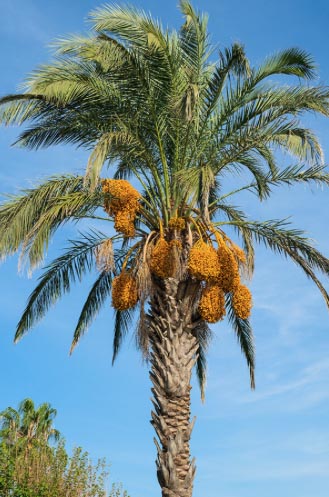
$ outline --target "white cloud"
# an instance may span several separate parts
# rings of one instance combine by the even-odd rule
[[[305,368],[299,375],[297,379],[281,383],[276,382],[275,386],[267,388],[260,392],[256,392],[251,396],[239,398],[237,403],[255,403],[268,398],[282,396],[282,395],[298,391],[304,387],[309,385],[313,385],[324,380],[329,377],[329,359],[325,359]],[[329,397],[329,392],[327,391],[313,391],[313,396],[309,396],[309,399],[318,400]],[[304,406],[308,406],[308,402],[304,402]]]

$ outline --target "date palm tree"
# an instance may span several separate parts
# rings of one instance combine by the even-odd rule
[[[54,177],[5,201],[0,208],[0,254],[6,256],[21,251],[21,261],[27,261],[32,269],[42,263],[50,239],[66,222],[92,222],[91,229],[72,241],[63,254],[46,266],[18,324],[15,340],[19,340],[75,282],[97,266],[99,272],[82,309],[73,337],[72,351],[111,294],[115,315],[113,347],[114,362],[125,335],[131,328],[134,311],[138,314],[137,344],[150,365],[154,408],[151,419],[157,435],[157,475],[163,497],[191,497],[195,470],[189,446],[193,422],[190,418],[190,379],[195,365],[203,396],[206,374],[206,351],[211,335],[209,324],[222,320],[226,312],[247,361],[252,389],[254,385],[254,354],[253,335],[249,320],[252,296],[241,279],[251,277],[254,265],[254,243],[261,243],[295,262],[316,285],[329,306],[329,297],[317,274],[329,275],[329,261],[312,244],[302,231],[291,227],[286,220],[251,221],[233,199],[241,191],[253,193],[261,201],[267,199],[276,186],[305,182],[328,185],[329,177],[324,166],[321,146],[313,132],[301,123],[300,118],[306,112],[329,116],[329,89],[309,83],[315,75],[313,59],[299,48],[291,48],[273,55],[258,67],[251,67],[243,47],[237,43],[221,51],[210,45],[206,16],[196,12],[187,0],[180,0],[180,7],[184,20],[179,31],[170,31],[144,12],[134,8],[107,5],[90,14],[94,31],[89,37],[75,36],[57,41],[55,62],[39,67],[27,80],[24,93],[6,96],[1,101],[1,121],[6,124],[28,124],[17,139],[18,145],[34,149],[61,143],[75,144],[90,151],[85,175],[65,175]],[[277,151],[287,153],[293,162],[280,167]],[[275,76],[299,78],[290,85],[275,82]],[[233,191],[224,189],[228,176],[237,181]],[[232,239],[233,235],[240,238],[242,249]],[[112,168],[106,177],[103,168]]]

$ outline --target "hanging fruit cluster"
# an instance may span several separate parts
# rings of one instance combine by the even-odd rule
[[[250,315],[252,304],[252,299],[250,290],[244,285],[240,284],[235,289],[233,293],[232,305],[235,311],[235,314],[241,319],[247,319]]]
[[[150,265],[150,269],[152,273],[161,278],[166,278],[173,277],[177,268],[177,257],[174,255],[181,250],[182,246],[180,241],[175,239],[168,242],[161,236],[157,242],[151,252]]]
[[[134,277],[126,271],[124,269],[120,274],[120,275],[114,278],[112,284],[112,304],[114,308],[120,311],[123,311],[135,306],[138,300],[138,295],[136,281]]]
[[[206,243],[201,239],[199,239],[190,250],[190,255],[188,263],[188,268],[191,275],[192,276],[199,280],[204,280],[206,281],[213,280],[219,277],[220,273],[220,264],[217,252],[213,246]]]
[[[212,323],[219,321],[225,316],[225,294],[232,293],[232,306],[236,316],[241,319],[247,319],[250,315],[252,304],[251,294],[247,287],[241,284],[239,270],[239,263],[245,264],[246,260],[243,250],[232,242],[229,238],[225,237],[216,231],[215,234],[218,247],[217,251],[209,240],[207,244],[200,238],[191,249],[189,258],[188,267],[191,276],[206,283],[202,291],[198,309],[201,317],[207,322]]]
[[[222,319],[225,315],[225,297],[224,292],[218,284],[214,283],[207,283],[205,287],[202,292],[201,298],[199,304],[199,312],[202,318],[206,321],[210,323],[214,323]]]
[[[174,217],[170,219],[168,223],[168,227],[171,229],[176,229],[174,230],[182,231],[185,227],[186,222],[184,218],[180,217]]]
[[[246,256],[243,250],[235,244],[222,232],[216,231],[213,226],[208,227],[202,235],[200,230],[205,228],[200,224],[196,229],[193,236],[195,243],[189,250],[188,259],[184,265],[184,273],[199,281],[202,290],[198,308],[201,318],[210,323],[214,323],[222,319],[225,315],[225,294],[230,294],[232,307],[237,318],[245,320],[249,317],[252,305],[251,293],[247,287],[240,283],[240,267],[246,264]],[[144,247],[143,254],[143,264],[147,265],[149,273],[156,277],[164,279],[177,276],[182,258],[182,243],[189,218],[180,217],[176,215],[169,220],[166,229],[159,220],[159,234],[154,233]],[[134,223],[141,206],[140,201],[141,195],[127,180],[103,179],[102,184],[102,190],[105,195],[104,207],[106,212],[114,218],[114,227],[117,232],[121,233],[126,237],[135,237],[135,231]],[[136,274],[137,260],[132,258],[133,262],[130,269],[126,271],[126,261],[120,275],[114,278],[112,285],[112,304],[115,309],[122,311],[135,306],[138,301],[138,295],[140,284],[140,278],[137,286]],[[104,266],[104,252],[97,254]],[[213,237],[216,241],[217,249],[213,245]],[[107,256],[107,266],[111,265],[109,261]]]
[[[223,239],[218,237],[217,241],[218,245],[218,249],[217,253],[221,269],[218,279],[218,283],[225,293],[232,292],[239,284],[239,268],[237,260],[234,253],[226,244]]]
[[[126,180],[103,179],[102,186],[103,193],[109,195],[105,199],[104,208],[109,215],[114,216],[114,227],[116,231],[123,234],[127,237],[133,237],[135,234],[134,220],[135,222],[136,215],[140,208],[140,204],[139,201],[141,197],[140,193]]]

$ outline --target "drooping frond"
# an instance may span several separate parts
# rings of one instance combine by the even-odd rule
[[[219,52],[219,64],[216,66],[209,82],[208,88],[206,90],[206,108],[205,121],[210,117],[212,112],[216,107],[221,96],[227,80],[231,75],[242,76],[248,76],[250,72],[250,65],[243,46],[237,43]]]
[[[249,370],[250,378],[250,384],[252,389],[256,388],[255,387],[255,354],[254,339],[252,329],[248,319],[241,319],[236,316],[232,302],[232,294],[227,294],[226,301],[228,312],[228,318],[231,325],[236,334],[239,343],[242,351],[246,359]]]
[[[216,210],[220,211],[221,209],[225,210],[224,202],[230,197],[244,191],[248,190],[257,194],[261,200],[270,196],[273,186],[287,185],[291,186],[297,183],[314,183],[319,186],[323,185],[324,186],[329,185],[329,174],[325,165],[319,165],[306,168],[302,165],[289,166],[280,170],[274,175],[270,173],[263,177],[261,182],[252,182],[222,195],[216,198],[213,198],[210,206],[210,210],[214,214]]]
[[[86,215],[92,215],[101,204],[101,197],[99,192],[91,193],[83,188],[83,176],[61,176],[52,178],[39,186],[25,191],[20,195],[10,196],[8,201],[0,205],[0,225],[1,229],[0,240],[0,253],[3,258],[16,252],[21,248],[23,257],[28,256],[32,269],[42,260],[50,239],[57,228],[70,220],[80,219]]]
[[[84,304],[75,329],[71,346],[70,353],[72,353],[74,349],[92,322],[100,311],[106,300],[109,296],[111,291],[112,276],[111,272],[103,271],[99,276],[93,285]]]
[[[80,240],[71,242],[71,248],[45,268],[44,272],[39,279],[39,283],[33,291],[29,298],[26,308],[17,326],[15,337],[16,342],[22,338],[26,332],[40,320],[44,316],[51,306],[55,304],[63,295],[71,290],[72,283],[80,281],[86,272],[91,271],[94,265],[94,252],[96,247],[101,244],[106,237],[96,232],[92,232],[83,236]]]
[[[311,56],[306,52],[298,48],[294,47],[292,48],[283,50],[267,58],[257,71],[255,71],[253,76],[257,83],[270,76],[280,74],[296,76],[300,78],[311,79],[315,77],[315,64]]]
[[[200,389],[201,397],[202,401],[206,400],[205,399],[205,394],[207,366],[207,351],[211,341],[212,337],[212,332],[208,325],[205,321],[201,321],[194,329],[194,333],[197,338],[198,344],[196,367],[196,373]]]
[[[261,243],[266,247],[294,261],[303,271],[309,277],[310,277],[319,289],[324,298],[327,306],[329,301],[329,296],[325,289],[313,271],[319,271],[327,277],[329,274],[329,259],[321,254],[312,244],[312,241],[305,237],[303,232],[289,227],[289,223],[285,220],[275,220],[259,222],[249,221],[241,217],[228,223],[236,227],[238,232],[247,232],[250,237],[257,243]]]
[[[114,364],[118,354],[123,341],[129,330],[131,326],[133,318],[133,311],[130,309],[122,311],[118,310],[115,311],[114,332],[113,343],[113,347],[112,364]]]
[[[320,271],[325,275],[329,275],[329,259],[324,256],[314,247],[309,239],[305,237],[303,231],[297,229],[289,228],[289,223],[285,220],[271,220],[273,221],[254,222],[246,221],[243,227],[248,230],[256,242],[262,243],[267,247],[283,255],[290,255],[291,250],[297,253],[308,263],[310,267]],[[289,249],[289,253],[286,253],[286,249]],[[238,224],[235,225],[239,228]]]

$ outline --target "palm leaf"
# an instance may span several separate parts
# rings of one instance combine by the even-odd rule
[[[226,294],[226,307],[228,310],[228,318],[231,325],[236,334],[238,340],[242,351],[246,359],[249,370],[250,378],[250,384],[252,389],[256,388],[255,387],[255,356],[254,339],[252,329],[249,320],[245,319],[238,318],[235,313],[232,303],[232,294]]]
[[[193,333],[196,337],[198,342],[197,357],[196,366],[195,364],[197,379],[199,384],[202,402],[205,400],[206,374],[207,370],[207,351],[211,341],[212,337],[212,332],[206,322],[200,320],[200,323],[194,328]]]
[[[0,253],[3,258],[16,252],[22,247],[22,258],[29,256],[31,268],[35,267],[42,259],[51,237],[58,227],[67,222],[93,213],[102,203],[100,192],[91,193],[83,189],[83,176],[60,176],[54,177],[35,188],[23,191],[23,194],[9,197],[9,200],[0,206],[0,225],[1,229],[0,240]]]
[[[85,235],[78,241],[72,241],[70,249],[66,251],[63,255],[54,260],[50,265],[45,267],[44,273],[40,276],[38,284],[29,297],[27,305],[17,326],[15,337],[15,342],[21,339],[31,327],[33,327],[60,298],[71,290],[72,283],[80,281],[87,271],[91,271],[94,265],[94,249],[105,240],[107,236],[94,232]]]
[[[133,309],[129,309],[123,311],[115,310],[114,336],[113,339],[113,347],[112,364],[114,364],[122,344],[123,340],[129,331],[132,325],[133,315]]]
[[[70,353],[72,353],[74,349],[90,325],[100,311],[106,299],[110,294],[111,289],[112,277],[110,272],[103,271],[99,276],[93,285],[84,304],[74,332]]]

